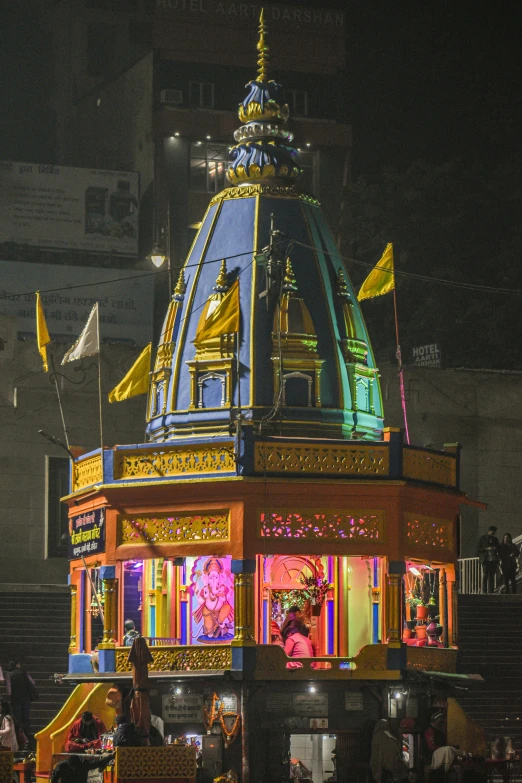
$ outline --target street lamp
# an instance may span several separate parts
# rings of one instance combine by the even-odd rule
[[[172,296],[173,286],[171,264],[170,241],[170,203],[167,206],[167,226],[161,224],[159,228],[158,236],[155,242],[152,250],[148,257],[149,259],[156,268],[160,268],[167,260],[167,266],[169,289],[169,297]]]

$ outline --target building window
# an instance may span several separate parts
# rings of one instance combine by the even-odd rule
[[[68,507],[59,500],[69,493],[69,476],[70,460],[67,458],[47,456],[47,463],[47,557],[68,557]]]
[[[190,177],[190,190],[198,192],[218,193],[225,187],[225,177],[228,159],[228,147],[224,145],[200,142],[191,144]]]
[[[190,105],[194,107],[210,108],[214,108],[214,83],[198,82],[191,81],[189,84],[189,95]]]
[[[290,113],[296,116],[308,116],[308,95],[306,91],[300,90],[285,90],[285,100],[289,107]]]

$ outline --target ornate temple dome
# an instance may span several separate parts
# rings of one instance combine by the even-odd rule
[[[159,442],[178,438],[214,436],[232,426],[240,413],[242,423],[268,434],[331,438],[382,439],[383,415],[379,379],[365,324],[348,275],[318,201],[298,190],[299,160],[286,124],[288,113],[281,86],[268,78],[268,48],[265,43],[266,29],[261,16],[257,78],[247,85],[248,95],[238,108],[242,126],[236,131],[227,176],[232,185],[215,196],[210,203],[192,247],[167,312],[152,378],[148,412],[147,438]]]

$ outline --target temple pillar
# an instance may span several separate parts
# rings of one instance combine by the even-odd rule
[[[100,576],[103,585],[104,603],[103,632],[103,637],[102,642],[98,645],[99,653],[99,668],[100,672],[115,672],[116,623],[117,615],[117,587],[116,570],[115,566],[102,566],[100,569]]]
[[[70,642],[68,651],[71,655],[77,652],[77,638],[76,634],[77,628],[77,592],[78,588],[76,584],[70,582],[71,608],[70,637]]]
[[[255,606],[254,575],[256,568],[255,560],[233,560],[231,564],[231,570],[234,575],[234,606],[235,628],[234,638],[231,642],[232,646],[256,646],[254,628]]]
[[[402,578],[406,571],[406,567],[404,561],[389,561],[388,566],[388,571],[386,575],[386,635],[388,644],[390,648],[400,648],[402,636]]]
[[[447,606],[447,642],[450,647],[458,647],[457,620],[457,597],[455,567],[453,565],[446,567],[446,584]]]

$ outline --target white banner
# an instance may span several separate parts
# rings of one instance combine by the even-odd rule
[[[77,250],[138,256],[139,175],[135,172],[124,172],[2,161],[0,165],[0,242],[8,241],[56,250]]]
[[[21,338],[36,336],[35,291],[42,290],[41,299],[50,336],[53,341],[64,342],[64,348],[70,348],[83,329],[95,302],[99,302],[101,342],[118,342],[141,346],[146,345],[152,338],[154,276],[144,276],[144,272],[135,272],[128,270],[5,261],[0,261],[0,314],[16,318],[16,330]]]

